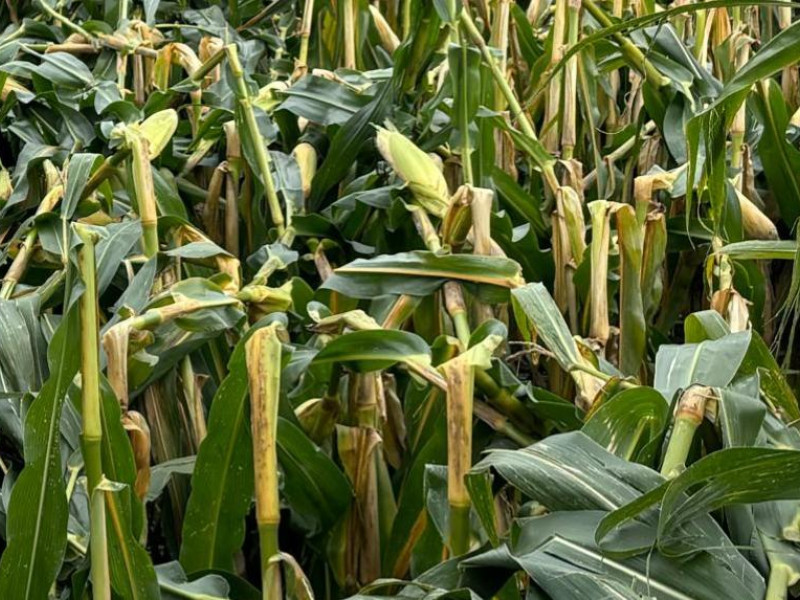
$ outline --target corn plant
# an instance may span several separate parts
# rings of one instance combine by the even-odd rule
[[[0,599],[378,600],[387,598],[496,600],[621,598],[775,600],[800,596],[800,444],[796,339],[800,309],[800,64],[800,4],[786,0],[678,2],[606,0],[302,0],[205,2],[201,0],[6,0],[0,7]]]

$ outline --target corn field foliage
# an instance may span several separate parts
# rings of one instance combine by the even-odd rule
[[[800,3],[784,1],[517,0],[3,0],[0,14],[0,598],[10,600],[356,600],[785,599],[800,595],[800,420],[797,333],[800,310],[800,69]]]

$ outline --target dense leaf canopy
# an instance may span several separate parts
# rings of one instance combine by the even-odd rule
[[[378,600],[689,599],[780,600],[800,589],[800,447],[796,338],[800,301],[796,221],[800,214],[800,4],[788,1],[460,0],[5,0],[0,12],[0,599]]]

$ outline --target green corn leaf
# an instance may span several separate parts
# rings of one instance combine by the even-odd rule
[[[590,414],[581,430],[587,435],[610,452],[626,460],[650,465],[655,457],[656,446],[669,420],[669,406],[664,397],[654,389],[642,386],[621,391],[602,403],[599,407]]]
[[[521,283],[520,268],[516,263],[506,258],[465,254],[453,255],[438,255],[424,250],[405,253],[379,256],[372,259],[358,259],[338,269],[323,284],[323,289],[331,289],[354,298],[369,298],[389,294],[406,294],[424,297],[436,290],[447,280],[455,280],[487,287],[504,288],[513,288]]]
[[[95,493],[103,493],[105,498],[107,521],[107,533],[109,548],[109,560],[112,587],[120,596],[128,600],[156,600],[160,598],[157,579],[149,554],[134,536],[131,526],[132,492],[130,486],[105,480],[97,486]]]
[[[656,357],[654,387],[670,400],[677,390],[686,388],[693,384],[699,384],[717,387],[725,387],[733,378],[739,369],[750,345],[751,339],[751,332],[738,332],[715,340],[705,341],[695,344],[673,345],[664,345],[660,347]]]
[[[7,547],[0,559],[0,593],[2,597],[24,600],[37,600],[46,597],[61,567],[67,542],[67,523],[68,513],[59,442],[59,427],[63,403],[68,389],[79,367],[80,353],[73,351],[73,340],[80,338],[77,304],[68,313],[54,334],[49,350],[50,375],[28,411],[25,421],[25,451],[26,467],[15,483],[8,510]]]
[[[315,356],[313,363],[321,364],[329,363],[346,365],[359,373],[385,369],[399,362],[410,362],[429,367],[431,363],[430,349],[423,339],[413,333],[393,330],[364,330],[350,332],[330,342]]]
[[[239,550],[244,539],[244,519],[250,506],[253,490],[253,468],[248,403],[248,382],[243,339],[235,348],[228,364],[228,374],[221,384],[213,401],[208,421],[208,434],[200,447],[192,477],[193,483],[183,525],[183,539],[180,556],[181,565],[188,573],[217,568],[231,571],[233,563],[233,554]],[[207,481],[214,481],[216,485],[206,485]]]

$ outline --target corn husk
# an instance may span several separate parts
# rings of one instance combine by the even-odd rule
[[[5,101],[8,95],[12,92],[23,93],[32,93],[25,86],[10,77],[7,77],[4,83],[0,92],[0,100]]]
[[[445,215],[441,226],[442,238],[443,242],[448,245],[454,250],[459,250],[466,240],[472,223],[472,204],[473,190],[472,186],[466,184],[459,187],[451,198],[448,209]]]
[[[317,154],[316,150],[312,144],[305,142],[300,142],[294,149],[292,153],[298,165],[300,172],[303,195],[304,199],[308,198],[310,194],[312,182],[317,170]]]
[[[321,445],[327,441],[333,433],[339,411],[339,405],[336,399],[322,398],[315,398],[305,401],[295,409],[295,413],[303,429],[314,442]]]
[[[383,47],[390,55],[400,46],[400,41],[398,37],[392,29],[378,8],[370,4],[369,9],[374,23],[379,35]]]
[[[742,193],[737,190],[737,196],[739,203],[741,214],[742,226],[746,237],[750,239],[769,240],[778,240],[778,234],[776,226],[757,206]]]
[[[173,65],[180,65],[189,76],[193,75],[202,65],[202,61],[188,45],[181,43],[170,43],[160,48],[157,57],[153,66],[152,83],[160,89],[164,89],[168,88],[170,83],[169,78],[171,70]]]
[[[149,426],[143,415],[136,411],[128,411],[122,418],[122,424],[131,442],[137,472],[134,487],[135,494],[141,499],[145,498],[150,482],[150,469],[151,435]]]
[[[13,192],[13,188],[9,171],[4,168],[0,168],[0,205],[5,204],[8,200]]]
[[[198,48],[198,57],[203,64],[214,55],[224,49],[224,43],[222,39],[216,37],[204,36],[200,41]],[[211,82],[218,82],[221,76],[221,68],[219,64],[207,75],[206,79]]]
[[[159,156],[166,146],[176,131],[178,123],[178,113],[173,109],[166,109],[153,114],[140,124],[131,125],[130,129],[137,132],[148,141],[148,156],[151,161]]]
[[[259,318],[272,313],[285,311],[292,307],[291,285],[291,281],[278,288],[274,288],[263,285],[247,285],[237,294],[237,298],[245,302],[249,303],[251,311]]]
[[[749,307],[750,303],[733,288],[727,288],[714,292],[710,304],[711,308],[717,312],[728,322],[731,332],[740,332],[750,329]]]
[[[392,167],[399,177],[403,179],[413,194],[416,202],[428,212],[438,217],[443,217],[449,206],[449,193],[445,179],[437,164],[423,151],[401,133],[380,128],[377,137],[377,147],[383,157]]]
[[[214,264],[218,270],[228,276],[228,282],[221,284],[224,290],[229,293],[236,293],[239,289],[241,285],[240,266],[240,262],[236,257],[225,254],[219,254],[213,257]],[[180,245],[184,245],[196,242],[210,242],[209,238],[199,230],[187,224],[183,224],[175,228],[174,233],[176,242]]]
[[[283,81],[274,81],[259,89],[258,95],[253,100],[253,105],[260,108],[266,112],[270,113],[284,100],[280,93],[288,89],[288,84]]]

